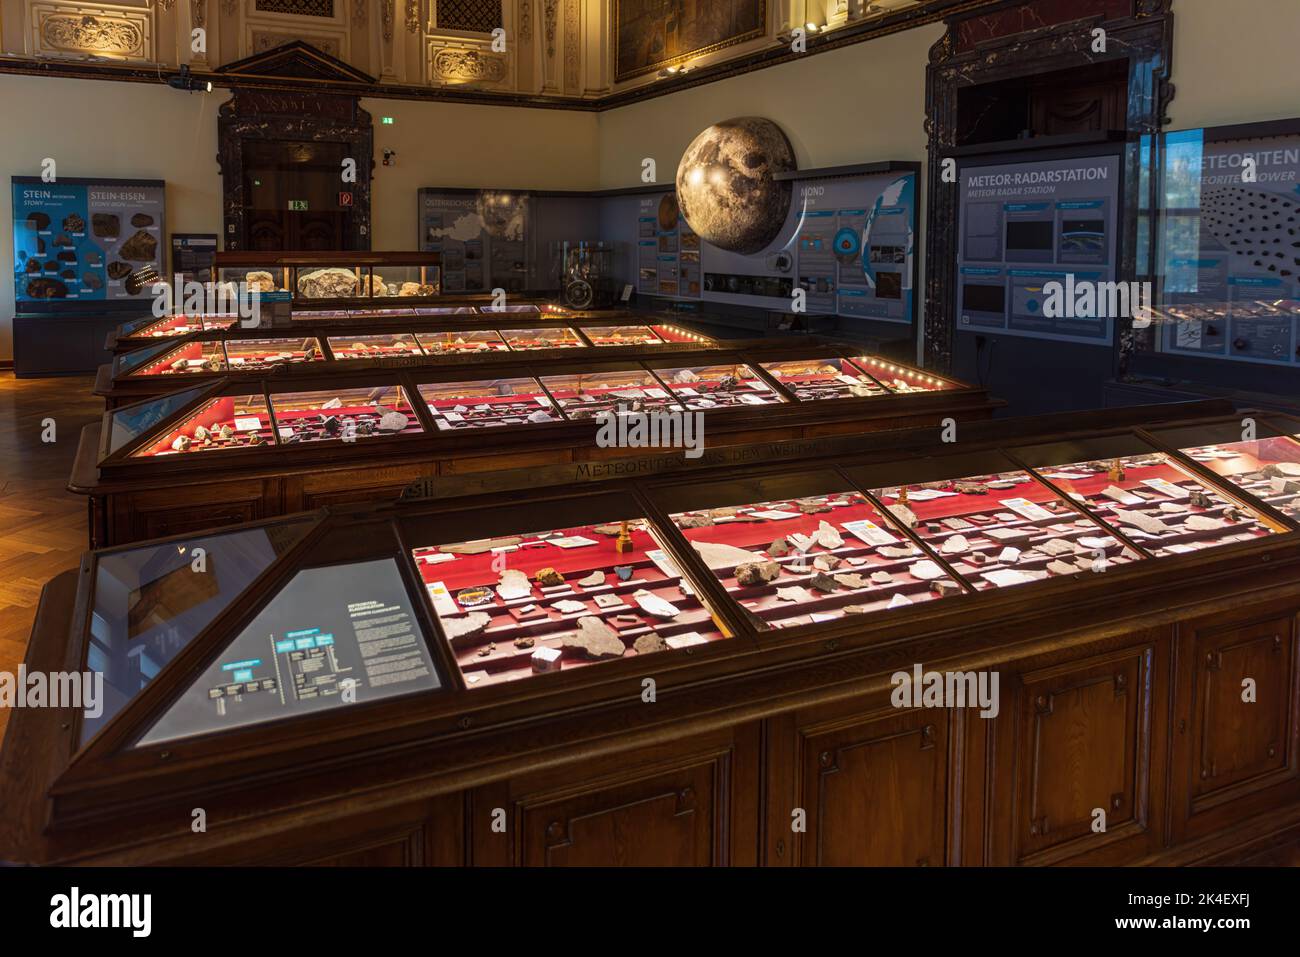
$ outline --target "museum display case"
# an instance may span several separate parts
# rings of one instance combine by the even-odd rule
[[[257,374],[245,374],[227,340],[228,371],[205,378],[186,375],[179,397],[177,375],[139,377],[142,392],[131,395],[131,368],[109,394],[104,420],[83,430],[70,488],[92,499],[92,542],[116,544],[173,531],[273,515],[324,504],[399,495],[408,484],[426,475],[481,472],[533,463],[596,461],[621,456],[620,441],[683,454],[758,439],[777,441],[988,418],[999,404],[979,389],[961,385],[925,393],[897,394],[887,390],[828,401],[803,401],[761,370],[763,362],[787,360],[809,350],[824,356],[842,345],[790,347],[777,338],[741,343],[745,351],[678,344],[627,347],[619,360],[603,349],[597,363],[566,350],[384,360],[339,360],[325,339],[323,361],[314,351],[317,339],[255,344],[274,364]],[[638,435],[600,439],[603,413],[701,415]],[[249,396],[263,396],[269,409],[265,422],[244,415],[245,431],[234,414]],[[191,451],[212,452],[199,467]],[[679,350],[671,357],[649,358],[664,349]]]
[[[259,293],[288,293],[295,303],[316,303],[384,308],[387,304],[375,300],[396,300],[404,304],[415,304],[430,300],[438,294],[440,285],[440,256],[435,252],[275,252],[253,253],[218,251],[213,259],[218,283],[242,286]]]
[[[106,673],[106,708],[92,720],[75,708],[16,710],[0,761],[1,839],[23,863],[361,863],[380,846],[393,864],[1112,864],[1209,862],[1300,826],[1300,523],[1266,499],[1294,495],[1286,465],[1300,460],[1300,420],[1251,412],[1258,431],[1242,443],[1240,414],[1221,401],[965,423],[960,451],[928,429],[735,446],[713,461],[584,473],[567,464],[444,477],[399,502],[367,501],[96,551],[47,585],[30,646],[28,669],[93,667]],[[189,810],[202,792],[211,824],[201,845],[191,841]],[[970,693],[938,701],[921,697],[930,673]],[[517,825],[501,834],[486,823],[502,807]],[[1137,515],[1161,516],[1170,531],[1143,528]],[[805,809],[808,830],[790,832],[791,812]],[[354,800],[357,774],[368,783],[364,808]]]

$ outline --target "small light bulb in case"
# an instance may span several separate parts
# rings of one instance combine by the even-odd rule
[[[532,669],[534,673],[546,673],[560,670],[562,665],[562,653],[559,649],[548,647],[542,647],[536,649],[531,656]]]

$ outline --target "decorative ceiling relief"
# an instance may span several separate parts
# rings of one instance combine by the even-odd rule
[[[151,13],[145,9],[71,4],[35,3],[29,8],[33,53],[60,55],[89,53],[102,56],[141,60],[152,59]]]
[[[509,56],[496,53],[491,50],[491,41],[460,37],[433,37],[428,42],[428,73],[431,83],[448,85],[474,85],[481,87],[509,88],[513,82],[512,61]]]

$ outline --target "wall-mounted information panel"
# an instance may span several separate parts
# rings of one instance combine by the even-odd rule
[[[498,288],[517,293],[527,288],[529,280],[529,230],[533,197],[524,191],[421,188],[418,193],[419,250],[441,253],[442,272],[442,291],[446,293],[483,292]]]
[[[1159,206],[1155,238],[1155,264],[1160,294],[1155,326],[1144,343],[1149,350],[1190,357],[1256,363],[1295,368],[1300,366],[1300,214],[1300,123],[1268,124],[1267,132],[1246,128],[1199,129],[1166,133],[1161,139],[1154,168]]]
[[[641,294],[789,311],[794,288],[804,289],[808,314],[846,316],[897,323],[911,323],[914,312],[916,173],[902,168],[904,164],[888,164],[890,171],[868,174],[813,176],[795,179],[791,204],[778,236],[766,249],[750,254],[733,253],[710,244],[694,233],[680,212],[674,191],[639,195],[635,209],[636,287]]]
[[[985,332],[1111,346],[1116,315],[1117,243],[1121,189],[1121,158],[1116,154],[1040,159],[1030,155],[1018,157],[982,157],[962,162],[959,171],[957,330],[967,332]]]
[[[48,183],[38,176],[13,176],[12,181],[14,295],[20,311],[38,304],[71,307],[88,302],[123,301],[148,302],[151,298],[147,287],[133,295],[126,290],[123,279],[149,264],[165,274],[164,181],[150,180],[63,178]]]

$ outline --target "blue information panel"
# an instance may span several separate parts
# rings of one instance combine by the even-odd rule
[[[149,300],[152,296],[147,286],[132,297],[122,281],[133,272],[150,265],[165,276],[164,182],[156,180],[63,179],[46,183],[39,177],[12,177],[15,294],[17,303]]]
[[[1122,307],[1136,307],[1128,298],[1131,288],[1115,289],[1121,160],[1113,155],[963,166],[960,173],[959,239],[957,305],[957,330],[971,332],[995,331],[1006,334],[1109,346],[1112,342],[1117,292],[1123,292]]]

